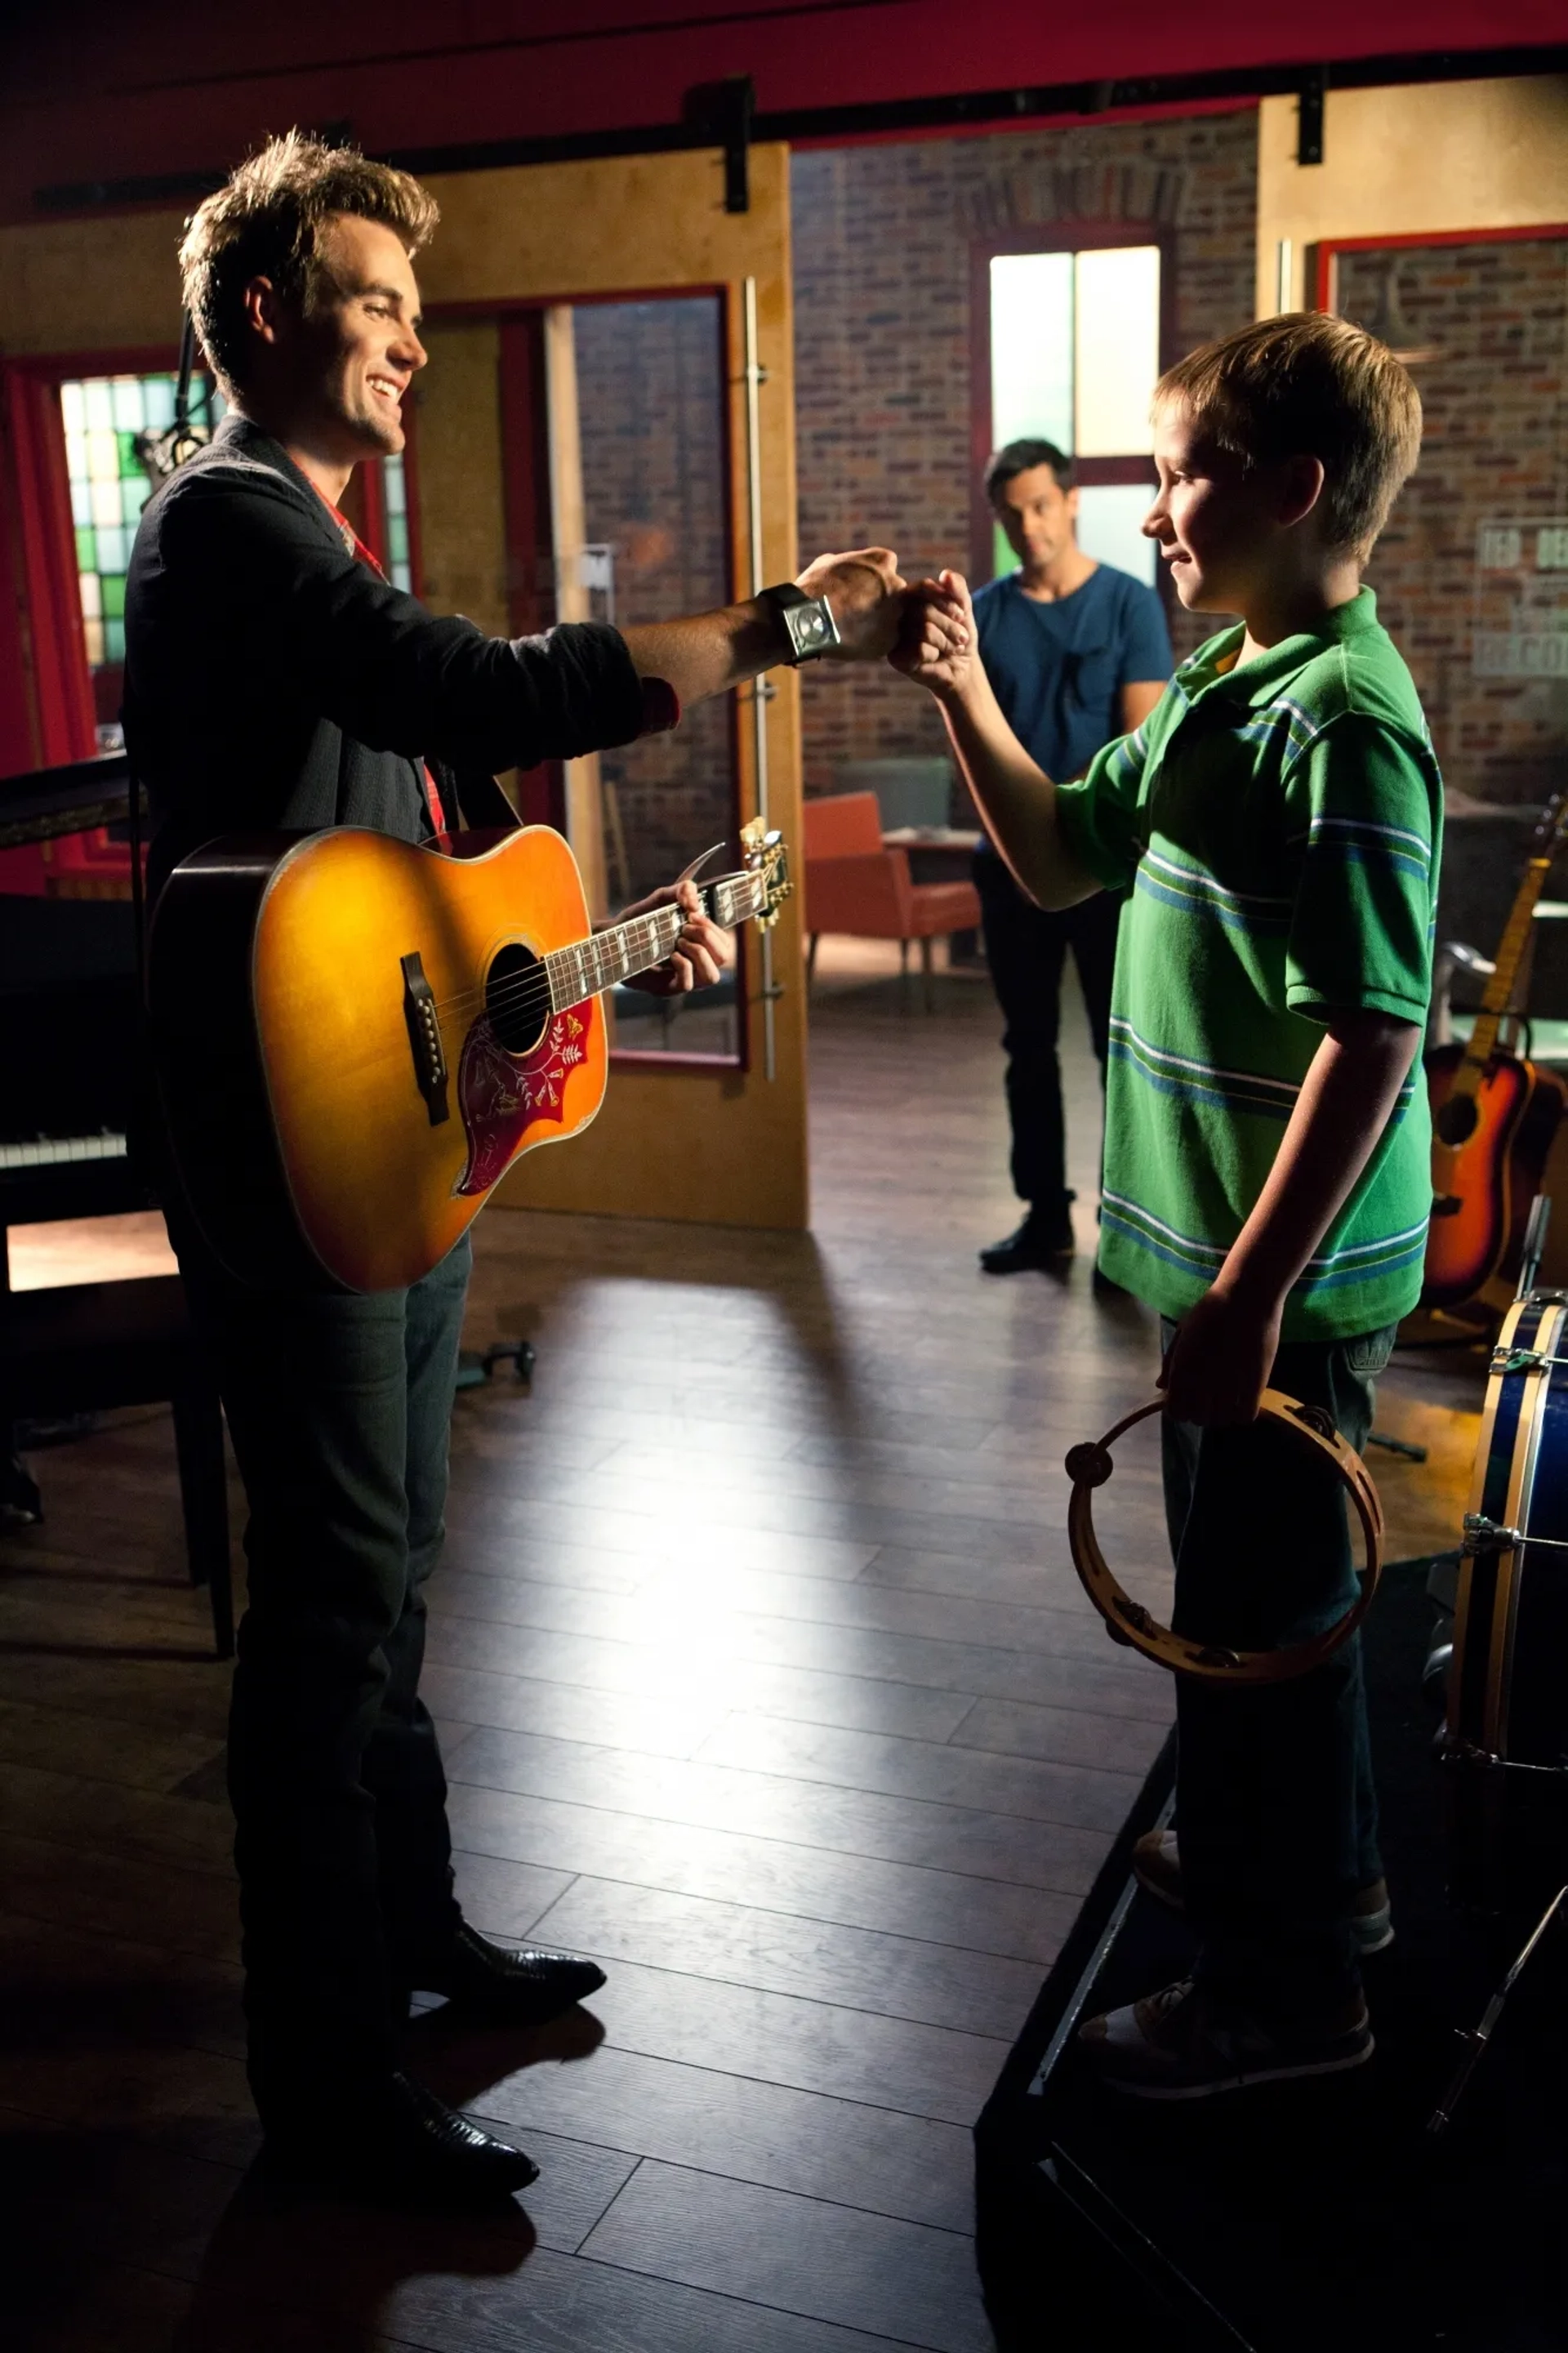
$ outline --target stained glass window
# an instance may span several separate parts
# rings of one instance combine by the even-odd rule
[[[87,657],[91,670],[123,661],[125,577],[138,520],[154,486],[135,449],[136,436],[146,430],[160,431],[173,423],[177,378],[172,374],[91,378],[63,383],[60,390]],[[203,424],[223,413],[222,398],[202,379],[193,385],[193,413]]]
[[[996,255],[990,262],[992,448],[1020,438],[1047,438],[1079,461],[1078,540],[1084,552],[1152,585],[1158,565],[1154,546],[1139,530],[1152,497],[1152,483],[1104,478],[1152,448],[1148,398],[1159,374],[1161,253],[1155,245]],[[994,570],[998,575],[1015,569],[1017,562],[999,525],[994,530]]]

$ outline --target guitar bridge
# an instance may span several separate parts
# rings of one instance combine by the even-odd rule
[[[448,1074],[435,997],[423,969],[421,955],[416,951],[399,959],[404,978],[405,1009],[417,1088],[426,1103],[431,1126],[438,1125],[449,1119]]]
[[[1435,1195],[1431,1211],[1433,1218],[1445,1218],[1458,1214],[1463,1206],[1460,1197],[1451,1194]]]

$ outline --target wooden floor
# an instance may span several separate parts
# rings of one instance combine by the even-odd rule
[[[973,2266],[970,2128],[1169,1719],[1165,1680],[1110,1645],[1077,1588],[1065,1548],[1063,1452],[1150,1389],[1152,1319],[1090,1293],[1096,1087],[1071,1024],[1080,1257],[1068,1280],[981,1278],[973,1252],[1011,1224],[994,1011],[983,983],[944,978],[938,1015],[901,1010],[896,984],[848,957],[824,972],[814,1032],[816,1229],[804,1238],[496,1212],[481,1224],[472,1339],[527,1334],[540,1350],[531,1395],[503,1382],[458,1400],[447,1559],[437,1581],[426,1691],[444,1727],[464,1905],[481,1929],[599,1957],[610,1978],[589,2010],[533,2040],[449,2034],[434,2013],[411,2029],[410,2064],[445,2094],[516,2135],[544,2168],[508,2224],[277,2204],[244,2179],[258,2141],[244,2087],[222,1746],[226,1675],[205,1654],[205,1605],[184,1587],[168,1419],[138,1414],[36,1460],[48,1522],[0,1544],[5,2212],[4,2342],[59,2353],[422,2348],[495,2353],[978,2353],[991,2343]],[[1479,1377],[1465,1368],[1389,1378],[1384,1422],[1435,1446],[1428,1471],[1379,1455],[1396,1556],[1451,1541],[1474,1438]],[[1165,1590],[1152,1440],[1106,1491],[1117,1561]]]

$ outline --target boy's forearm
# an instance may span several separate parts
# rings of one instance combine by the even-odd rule
[[[1386,1125],[1421,1038],[1420,1026],[1379,1013],[1360,1011],[1332,1016],[1309,1071],[1267,1182],[1215,1281],[1215,1290],[1255,1303],[1261,1314],[1275,1314],[1360,1178]]]
[[[1058,909],[1077,903],[1102,887],[1068,849],[1058,825],[1055,786],[1014,735],[978,663],[963,691],[941,698],[943,716],[962,770],[990,835],[1021,887],[1043,908]]]

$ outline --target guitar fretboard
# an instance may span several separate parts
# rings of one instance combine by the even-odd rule
[[[1509,1008],[1518,971],[1530,936],[1535,906],[1544,887],[1552,861],[1547,856],[1531,858],[1499,947],[1494,971],[1489,981],[1465,1056],[1466,1064],[1483,1070],[1495,1050],[1500,1022]]]
[[[559,1012],[667,960],[688,920],[683,909],[670,904],[615,925],[548,955],[543,960],[550,989],[552,1012]],[[704,913],[727,929],[757,913],[765,901],[759,877],[743,870],[699,887]]]

